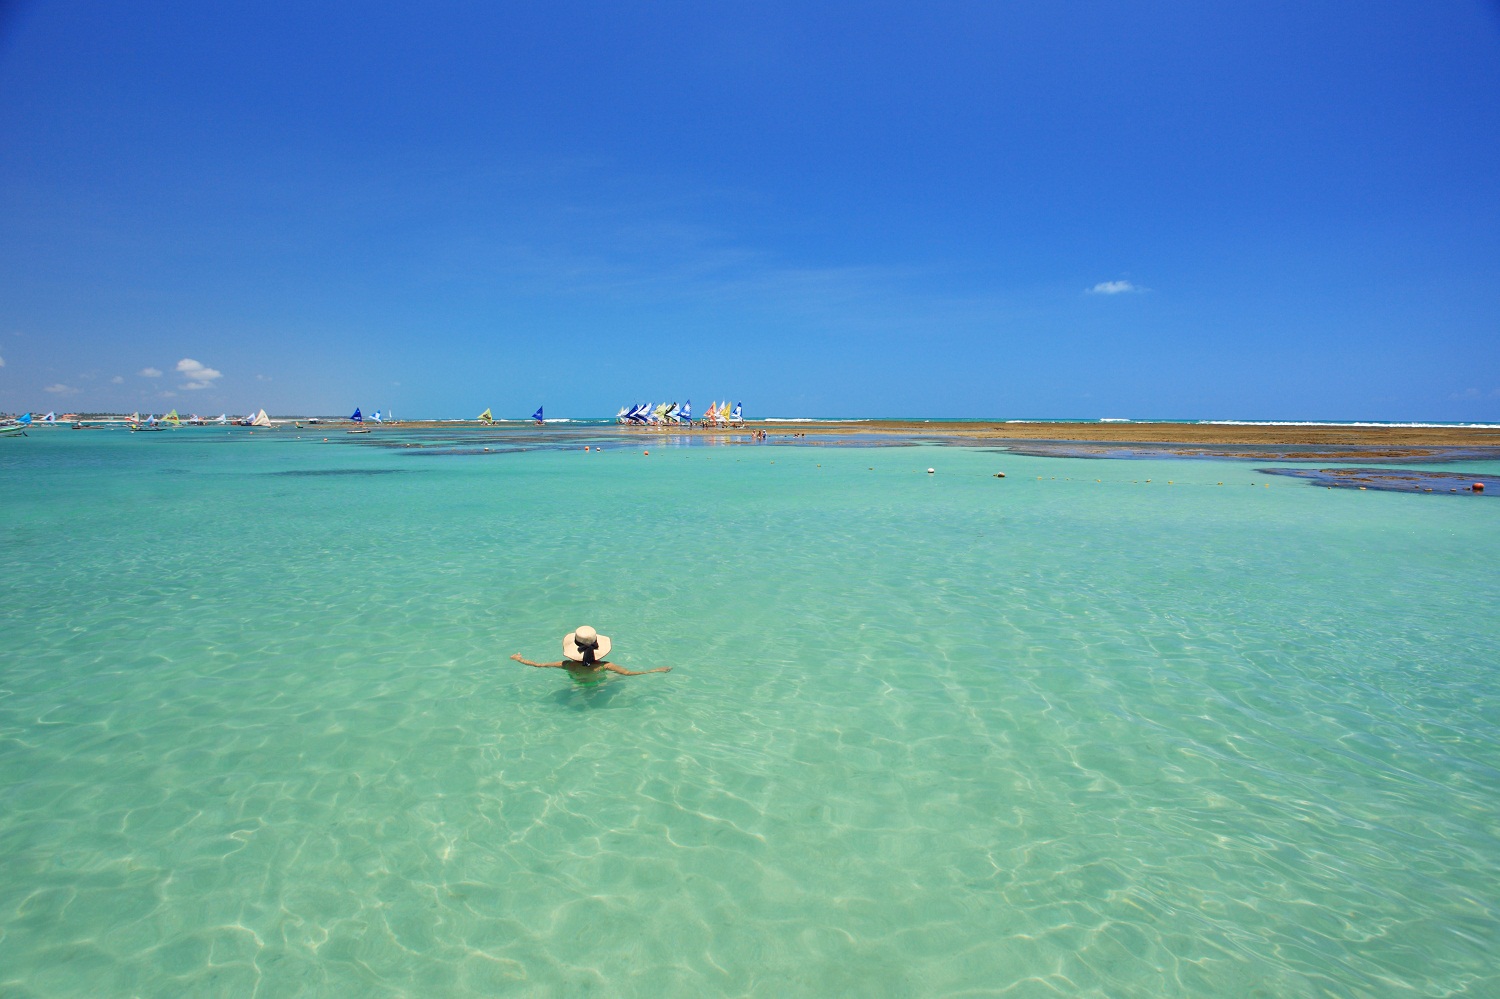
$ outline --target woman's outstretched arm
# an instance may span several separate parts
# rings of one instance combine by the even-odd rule
[[[564,661],[543,663],[535,662],[524,658],[518,653],[510,655],[511,659],[526,665],[539,668],[553,668],[566,666]]]
[[[665,672],[671,671],[671,667],[664,667],[640,671],[632,671],[621,667],[612,663],[606,662],[600,664],[604,669],[621,675],[632,676],[645,675],[646,673]]]

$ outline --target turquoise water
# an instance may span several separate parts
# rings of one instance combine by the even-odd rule
[[[204,429],[152,435],[40,431],[0,447],[0,995],[1065,996],[1424,996],[1500,994],[1500,573],[1500,501],[1325,490],[1232,463],[1021,458],[961,448],[658,447],[434,456],[342,440]],[[584,622],[613,637],[615,662],[674,671],[575,688],[563,671],[522,668],[505,657],[559,658],[561,636]]]

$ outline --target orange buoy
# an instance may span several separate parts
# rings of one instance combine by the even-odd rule
[[[647,450],[645,451],[643,451],[643,455],[649,456],[649,451]]]
[[[1472,486],[1472,491],[1477,492],[1483,492],[1485,488],[1484,482],[1475,482]]]

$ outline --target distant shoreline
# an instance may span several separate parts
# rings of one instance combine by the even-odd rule
[[[771,443],[795,439],[798,443],[836,445],[857,437],[873,443],[923,442],[1002,447],[1021,453],[1084,457],[1143,457],[1152,455],[1197,457],[1278,458],[1289,460],[1339,460],[1346,458],[1398,460],[1500,460],[1500,426],[1369,425],[1237,423],[944,421],[873,419],[841,421],[746,421],[741,429],[668,426],[632,426],[590,421],[554,422],[539,426],[527,421],[499,421],[488,425],[470,421],[416,420],[390,424],[364,423],[371,431],[438,431],[459,435],[500,433],[565,438],[583,435],[638,439],[693,435],[732,435],[761,430]],[[347,420],[275,418],[277,429],[290,429],[298,422],[303,429],[343,433],[355,425]],[[120,418],[83,418],[86,423],[116,425]]]
[[[924,440],[961,440],[965,443],[997,443],[1023,441],[1062,443],[1206,445],[1298,445],[1403,448],[1442,447],[1500,447],[1500,427],[1426,426],[1390,426],[1150,423],[1095,423],[960,421],[931,422],[919,420],[775,421],[747,420],[742,429],[763,431],[773,440],[799,435],[806,438],[846,438],[852,435],[882,435]],[[541,426],[520,421],[486,426],[470,422],[412,421],[399,424],[404,429],[433,429],[458,432],[469,430],[515,430],[533,433],[607,433],[630,437],[733,433],[727,428],[629,426],[599,423],[551,423]]]

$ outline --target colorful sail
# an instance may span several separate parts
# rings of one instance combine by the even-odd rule
[[[539,406],[536,412],[530,417],[539,424],[544,422],[544,410],[543,406]]]
[[[363,421],[363,417],[360,409],[358,406],[350,418],[351,422],[362,423]]]
[[[177,426],[181,426],[181,421],[179,416],[174,408],[162,418],[162,422]]]
[[[381,412],[382,411],[376,410],[372,417],[373,421],[378,423],[383,422]]]
[[[45,416],[40,419],[40,422],[53,424],[57,423],[56,418],[55,411],[49,411]]]
[[[487,407],[482,413],[478,415],[477,420],[484,424],[489,424],[493,423],[493,419],[491,409]]]
[[[732,420],[737,423],[742,422],[742,403],[736,403],[732,415]]]

